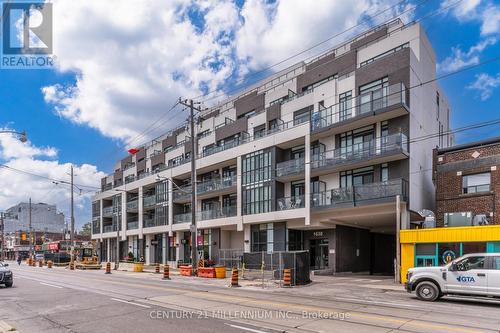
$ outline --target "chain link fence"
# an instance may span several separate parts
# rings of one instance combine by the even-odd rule
[[[223,265],[229,268],[238,268],[240,273],[240,278],[251,281],[255,281],[256,285],[260,285],[264,288],[277,285],[282,286],[284,269],[290,269],[292,285],[302,285],[310,282],[309,251],[290,251],[268,252],[245,252],[240,249],[220,249],[219,265]]]

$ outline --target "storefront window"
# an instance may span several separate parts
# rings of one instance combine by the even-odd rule
[[[463,243],[462,244],[462,251],[461,255],[463,255],[471,253],[483,253],[487,252],[486,247],[486,243],[484,242],[465,242]]]
[[[198,234],[197,241],[198,251],[202,253],[203,259],[208,260],[210,259],[211,247],[211,229],[205,229],[203,230],[198,230]]]
[[[171,261],[175,261],[176,259],[176,245],[175,247],[176,241],[176,237],[174,236],[170,237],[168,237],[168,260]]]
[[[452,261],[460,256],[460,243],[439,243],[438,246],[438,262],[440,266],[445,265]]]

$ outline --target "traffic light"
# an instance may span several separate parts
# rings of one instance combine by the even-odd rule
[[[27,236],[26,233],[22,233],[21,235],[21,239],[22,241],[26,241],[27,240]]]

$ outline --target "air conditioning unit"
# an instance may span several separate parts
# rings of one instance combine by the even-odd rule
[[[473,217],[472,225],[474,226],[478,226],[487,225],[489,224],[489,222],[486,215],[484,214],[478,214]]]

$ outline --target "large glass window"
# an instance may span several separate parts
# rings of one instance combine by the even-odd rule
[[[339,115],[340,121],[343,121],[352,117],[352,94],[350,90],[339,95]]]
[[[490,186],[491,176],[489,172],[485,173],[475,174],[470,175],[466,175],[462,177],[462,193],[466,194],[471,193],[486,192],[490,190]]]
[[[388,93],[387,89],[388,85],[388,78],[386,77],[381,79],[377,80],[359,87],[359,109],[361,114],[369,112],[380,109],[387,105],[387,97]]]
[[[271,151],[259,151],[245,156],[242,162],[242,174],[243,196],[243,214],[249,214],[262,213],[271,211],[271,174]]]
[[[370,184],[374,182],[374,171],[373,167],[368,167],[364,168],[352,170],[344,171],[340,172],[340,187],[345,188],[354,186],[358,186],[366,184]]]
[[[286,244],[286,223],[262,223],[264,224],[252,225],[251,228],[251,248],[252,252],[261,252],[284,251]]]
[[[361,153],[369,151],[370,147],[374,142],[374,125],[343,133],[340,136],[340,149],[342,157],[347,157],[354,153]]]

